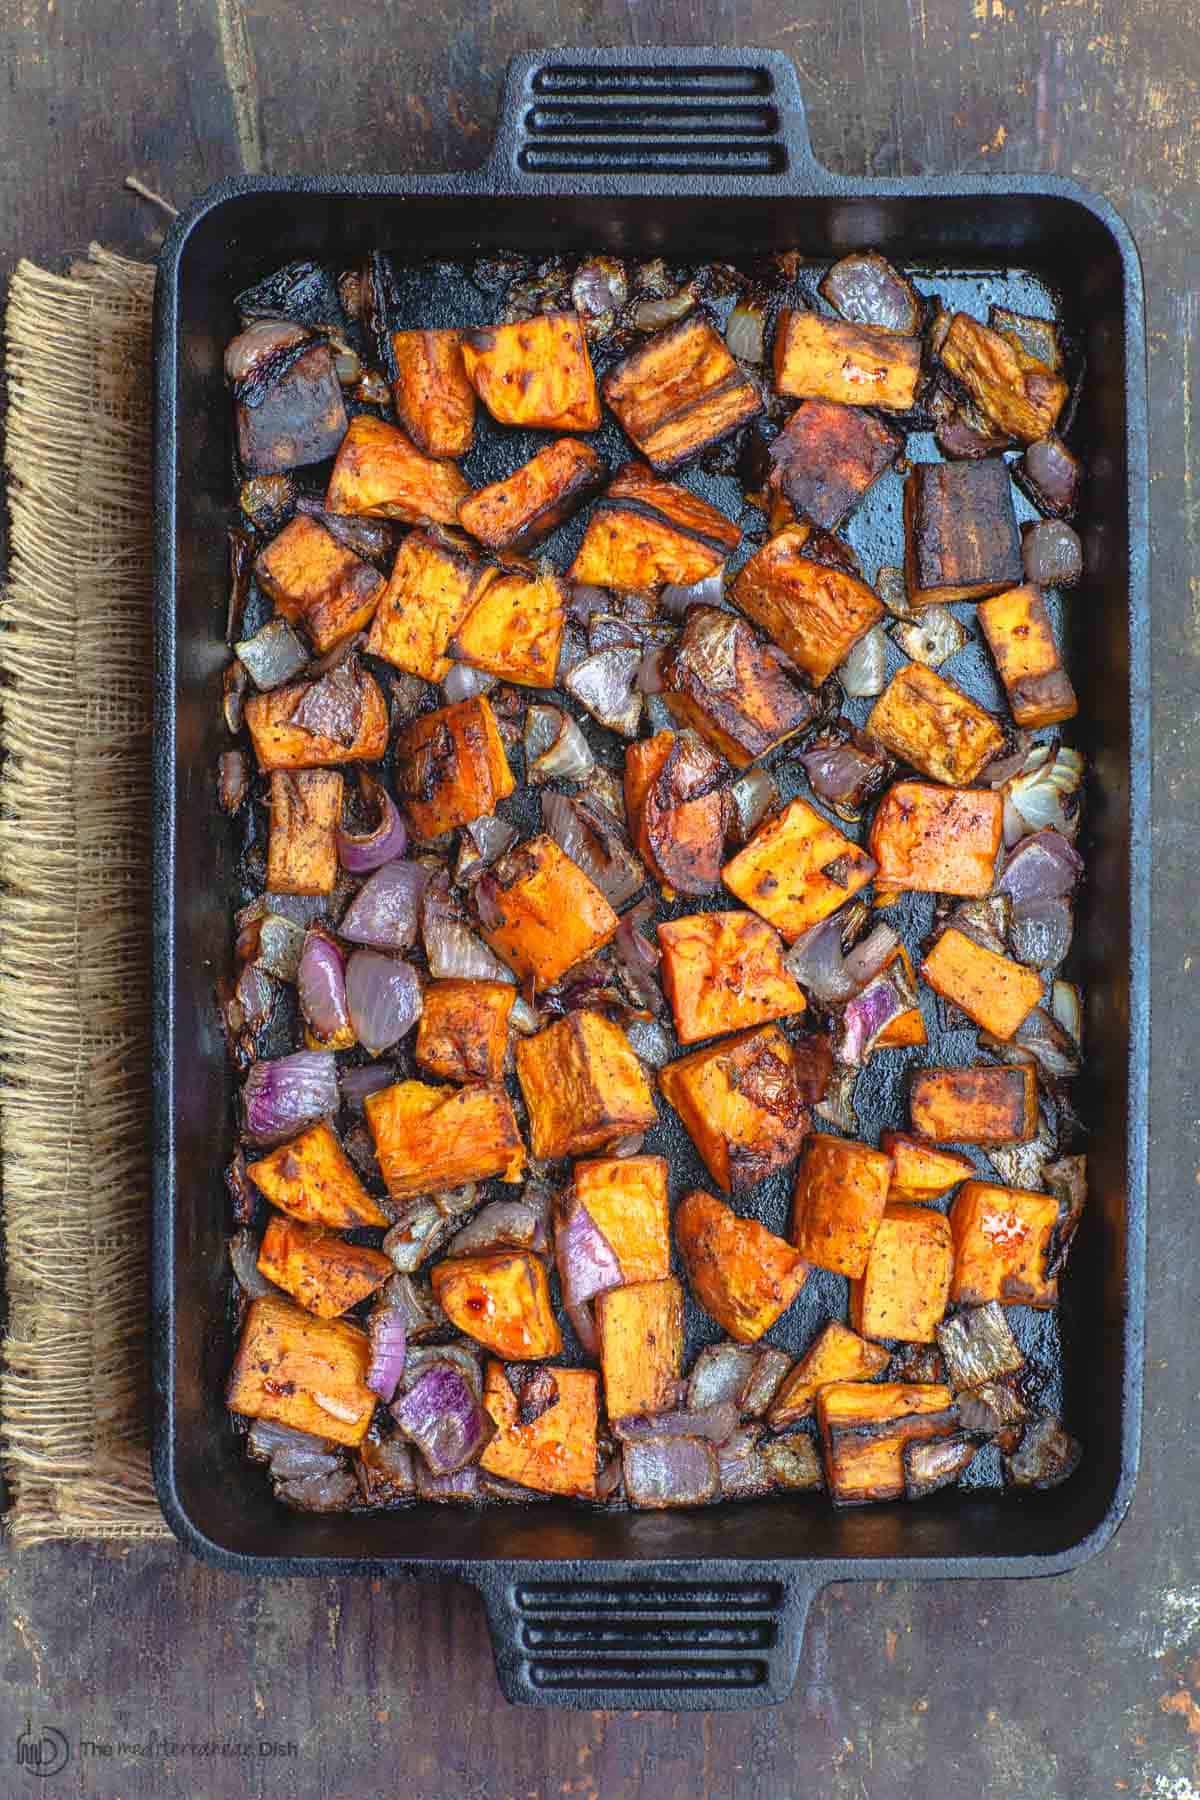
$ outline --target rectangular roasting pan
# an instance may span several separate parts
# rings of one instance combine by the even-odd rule
[[[780,1701],[792,1688],[810,1599],[824,1584],[844,1580],[1042,1575],[1068,1570],[1108,1542],[1130,1502],[1138,1463],[1143,1345],[1148,1051],[1149,828],[1147,423],[1141,271],[1129,233],[1109,204],[1056,177],[861,179],[834,175],[813,160],[795,70],[778,52],[662,49],[565,51],[522,55],[509,64],[495,146],[484,166],[461,174],[232,179],[212,190],[176,223],[162,253],[156,328],[156,723],[154,812],[155,1154],[152,1286],[156,1481],[165,1516],[193,1552],[243,1574],[453,1578],[475,1584],[486,1602],[501,1687],[510,1701],[584,1708],[735,1708]],[[225,1165],[231,1134],[233,1082],[214,1005],[214,981],[228,963],[233,851],[216,792],[232,416],[220,371],[237,291],[291,258],[312,256],[343,268],[377,245],[402,259],[472,257],[484,250],[599,250],[693,262],[794,248],[817,258],[875,246],[893,260],[939,271],[1028,271],[1058,291],[1064,323],[1082,339],[1087,374],[1071,441],[1085,453],[1085,581],[1073,600],[1072,666],[1090,769],[1074,973],[1088,993],[1086,1065],[1075,1096],[1089,1133],[1091,1203],[1064,1286],[1061,1316],[1065,1417],[1086,1448],[1080,1469],[1063,1488],[1014,1497],[989,1489],[836,1513],[818,1496],[674,1513],[603,1513],[563,1502],[467,1511],[423,1506],[377,1516],[309,1516],[282,1510],[244,1462],[222,1400],[228,1364]]]

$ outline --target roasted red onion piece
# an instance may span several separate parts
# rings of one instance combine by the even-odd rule
[[[249,764],[245,752],[235,750],[222,753],[218,760],[218,797],[223,810],[231,815],[237,812],[246,796],[249,783]]]
[[[412,1449],[399,1435],[385,1435],[379,1430],[379,1414],[360,1447],[354,1460],[354,1469],[364,1501],[368,1506],[386,1506],[398,1500],[407,1499],[415,1493],[416,1483]]]
[[[339,1108],[336,1062],[331,1051],[304,1051],[252,1064],[241,1094],[246,1135],[256,1144],[267,1146],[281,1143],[312,1125],[332,1116]]]
[[[847,1002],[843,1010],[836,1042],[837,1061],[860,1068],[871,1055],[880,1034],[894,1019],[917,1004],[916,993],[902,962],[898,961],[875,978]]]
[[[956,1392],[1017,1373],[1023,1368],[1025,1359],[1013,1335],[1003,1308],[994,1300],[982,1306],[965,1308],[937,1326],[937,1338],[952,1388]]]
[[[442,681],[442,690],[446,704],[453,704],[489,691],[498,684],[498,677],[464,663],[455,663]]]
[[[666,1004],[656,971],[660,960],[660,953],[651,933],[655,903],[648,896],[623,916],[613,941],[612,954],[617,969],[619,983],[634,1005],[661,1017],[666,1015]]]
[[[819,291],[843,318],[853,323],[871,325],[911,336],[919,333],[922,313],[921,301],[913,285],[877,251],[851,253],[833,264],[820,283]]]
[[[1068,1155],[1047,1164],[1044,1170],[1045,1187],[1059,1200],[1059,1214],[1055,1230],[1052,1250],[1047,1265],[1047,1276],[1052,1277],[1059,1275],[1065,1266],[1086,1206],[1087,1196],[1087,1157],[1082,1155]]]
[[[684,586],[669,584],[662,589],[659,598],[660,610],[669,617],[681,618],[690,607],[697,606],[720,608],[724,600],[724,564],[720,569],[690,585]]]
[[[361,674],[355,659],[351,657],[325,673],[306,690],[291,717],[290,723],[313,735],[326,737],[343,746],[352,746],[358,737],[362,721],[362,697]]]
[[[1066,957],[1073,935],[1073,915],[1069,903],[1063,898],[1031,899],[1013,910],[1009,939],[1012,955],[1020,962],[1028,966],[1042,969],[1056,967]]]
[[[276,618],[271,620],[250,638],[239,641],[234,646],[237,655],[259,691],[269,691],[297,677],[307,664],[309,655],[286,619]]]
[[[415,1471],[418,1498],[433,1503],[478,1506],[483,1494],[479,1467],[474,1462],[447,1476],[435,1475],[422,1459],[417,1457]]]
[[[293,1428],[273,1420],[257,1419],[251,1423],[246,1440],[247,1453],[251,1461],[272,1464],[273,1471],[278,1458],[281,1472],[298,1474],[327,1472],[338,1465],[340,1456],[337,1446],[331,1441]]]
[[[771,775],[763,768],[750,768],[733,782],[730,791],[735,816],[738,841],[745,843],[767,816],[780,802],[779,788]]]
[[[366,1066],[341,1070],[339,1080],[343,1103],[352,1110],[361,1112],[367,1096],[393,1084],[398,1078],[397,1071],[391,1064],[374,1062]]]
[[[837,671],[837,676],[846,695],[851,698],[872,697],[882,693],[885,683],[886,653],[886,638],[882,626],[878,624],[869,629],[851,649]]]
[[[338,928],[341,936],[354,943],[382,950],[399,950],[411,946],[416,940],[429,871],[423,864],[393,859],[371,874],[352,900]]]
[[[631,1047],[642,1062],[652,1069],[661,1069],[679,1053],[679,1048],[660,1020],[647,1020],[635,1018],[626,1025],[625,1032]]]
[[[257,321],[230,341],[226,348],[224,362],[226,379],[238,386],[248,382],[260,371],[282,354],[310,341],[310,334],[304,326],[283,319]]]
[[[858,1131],[858,1120],[853,1101],[859,1071],[849,1067],[838,1067],[830,1076],[825,1093],[812,1107],[816,1115],[834,1126],[841,1135],[854,1136]]]
[[[620,1265],[607,1239],[596,1225],[583,1203],[573,1195],[567,1202],[555,1228],[555,1254],[565,1306],[576,1309],[591,1301],[596,1295],[620,1284],[622,1279]]]
[[[975,1457],[977,1446],[973,1440],[961,1433],[950,1437],[911,1441],[902,1446],[902,1456],[905,1496],[908,1500],[918,1500],[957,1481]]]
[[[698,1410],[711,1407],[720,1402],[737,1402],[753,1371],[757,1358],[757,1350],[727,1342],[703,1348],[697,1357],[689,1378],[687,1394],[687,1407]]]
[[[606,810],[594,805],[581,795],[571,797],[549,790],[542,798],[542,817],[545,828],[565,853],[589,878],[616,910],[622,908],[645,884],[645,869],[633,850],[624,827]]]
[[[611,1428],[615,1437],[621,1442],[638,1442],[653,1438],[690,1438],[705,1439],[718,1444],[724,1442],[737,1427],[739,1420],[738,1407],[734,1400],[723,1399],[700,1409],[629,1415],[611,1420]]]
[[[1078,830],[1080,798],[1079,793],[1084,771],[1084,759],[1077,750],[1040,742],[1031,748],[1021,771],[1003,783],[1005,844],[1011,848],[1021,837],[1051,826],[1072,839]]]
[[[1081,474],[1080,464],[1059,437],[1052,435],[1029,445],[1014,467],[1013,472],[1017,481],[1043,513],[1056,518],[1069,518],[1075,510]]]
[[[595,767],[595,758],[577,722],[558,708],[535,703],[527,712],[524,743],[527,777],[532,784],[559,779],[583,781]]]
[[[461,1372],[447,1361],[430,1365],[415,1384],[391,1406],[392,1415],[403,1432],[416,1444],[429,1470],[436,1476],[449,1476],[476,1460],[495,1433],[495,1426]]]
[[[233,1234],[228,1241],[228,1251],[233,1272],[241,1289],[249,1300],[270,1295],[281,1297],[281,1290],[261,1273],[257,1266],[259,1243],[254,1233],[248,1229],[241,1229]]]
[[[775,1489],[792,1492],[813,1491],[821,1489],[824,1484],[820,1456],[814,1439],[802,1431],[779,1438],[765,1441],[760,1445],[760,1457],[770,1471]]]
[[[249,675],[244,666],[236,658],[224,669],[223,678],[222,712],[226,728],[231,735],[236,735],[241,731],[244,720],[244,701],[249,685]]]
[[[1067,1480],[1077,1467],[1082,1455],[1082,1445],[1067,1433],[1059,1420],[1049,1415],[1041,1415],[1026,1427],[1019,1449],[1014,1455],[1005,1459],[1007,1474],[1014,1485],[1045,1489],[1056,1486]]]
[[[853,905],[825,918],[795,941],[785,958],[785,965],[801,985],[816,999],[827,1005],[848,1000],[879,972],[900,941],[898,935],[890,926],[880,924],[847,956],[843,949],[844,936],[861,916],[861,909]]]
[[[763,1428],[756,1424],[745,1424],[734,1431],[726,1441],[717,1447],[718,1475],[721,1498],[725,1500],[744,1500],[757,1498],[770,1492],[775,1484],[773,1471],[762,1455]]]
[[[350,1020],[359,1043],[371,1054],[376,1055],[396,1044],[416,1023],[423,1009],[420,983],[415,969],[406,962],[365,948],[352,952],[346,970],[346,997]]]
[[[641,651],[636,649],[615,647],[588,656],[567,675],[564,684],[568,691],[603,725],[628,738],[635,738],[641,721],[643,698],[635,685],[641,662]]]
[[[408,833],[395,802],[382,783],[362,770],[359,777],[362,802],[374,821],[364,833],[351,832],[343,823],[337,826],[336,837],[339,859],[343,867],[352,875],[365,875],[402,856],[407,846]]]
[[[633,1506],[658,1509],[708,1504],[719,1497],[719,1472],[716,1449],[710,1441],[686,1437],[652,1438],[622,1446],[622,1464],[626,1495]]]
[[[434,1298],[428,1282],[417,1282],[407,1273],[399,1272],[388,1281],[378,1293],[375,1310],[386,1308],[397,1313],[403,1321],[410,1346],[406,1361],[406,1368],[416,1354],[411,1348],[413,1341],[447,1325],[446,1317]]]
[[[389,1308],[375,1308],[368,1319],[368,1332],[371,1354],[365,1385],[386,1403],[392,1401],[404,1370],[407,1343],[404,1322],[399,1313]]]
[[[1063,521],[1046,519],[1025,528],[1022,539],[1022,559],[1024,572],[1028,581],[1044,588],[1074,586],[1083,573],[1083,553],[1080,538],[1073,528]]]
[[[848,821],[856,821],[870,802],[883,789],[892,769],[892,760],[881,747],[849,726],[836,725],[817,735],[798,757],[814,793]]]
[[[310,928],[305,938],[297,975],[298,998],[303,1016],[315,1036],[325,1042],[338,1037],[349,1025],[346,994],[344,957],[338,945],[319,928]]]
[[[731,355],[740,361],[758,364],[764,361],[765,354],[766,308],[760,300],[749,298],[737,302],[725,324],[725,341]]]
[[[772,1403],[783,1380],[792,1367],[792,1359],[782,1351],[769,1346],[760,1349],[756,1354],[753,1368],[739,1397],[739,1410],[742,1415],[756,1419],[764,1416]]]
[[[910,659],[935,670],[967,644],[971,635],[945,606],[931,605],[922,608],[915,622],[898,621],[892,626],[891,635]]]
[[[1022,839],[1009,856],[996,883],[996,891],[1009,894],[1015,909],[1030,900],[1061,898],[1071,893],[1083,873],[1083,860],[1070,842],[1058,831],[1047,828]]]
[[[1003,1061],[1023,1054],[1033,1060],[1047,1077],[1054,1080],[1072,1077],[1080,1071],[1081,1063],[1078,1045],[1053,1017],[1041,1007],[1034,1007],[1009,1040],[1001,1040],[982,1030],[977,1038],[980,1046],[994,1053]]]
[[[450,900],[447,879],[443,873],[430,880],[425,892],[422,908],[421,933],[431,976],[435,979],[497,980],[515,985],[515,975],[467,924],[457,906]]]
[[[487,1253],[506,1248],[530,1250],[538,1254],[544,1253],[548,1247],[544,1215],[523,1201],[513,1200],[498,1200],[486,1205],[452,1240],[444,1252],[449,1258]]]

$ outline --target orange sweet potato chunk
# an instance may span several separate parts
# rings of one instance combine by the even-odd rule
[[[667,1161],[659,1155],[637,1155],[624,1158],[605,1158],[576,1162],[574,1173],[575,1192],[616,1256],[624,1282],[645,1282],[665,1279],[670,1273],[670,1246]]]
[[[1042,981],[1038,972],[985,947],[952,926],[943,931],[921,965],[921,975],[934,990],[966,1013],[975,1023],[998,1038],[1008,1039],[1042,998]]]
[[[304,629],[318,654],[323,654],[370,623],[383,590],[384,578],[375,568],[341,544],[317,521],[305,514],[297,514],[256,558],[255,577],[282,617]]]
[[[231,1411],[254,1418],[271,1419],[295,1429],[352,1447],[361,1443],[370,1425],[377,1399],[365,1383],[371,1355],[366,1333],[343,1320],[320,1320],[288,1301],[268,1295],[251,1301],[227,1389],[227,1403]]]
[[[620,920],[599,889],[547,834],[539,834],[507,853],[488,881],[487,919],[482,931],[489,944],[520,978],[531,978],[539,990],[550,986],[573,965],[611,941]]]
[[[1031,1064],[927,1069],[914,1073],[910,1094],[910,1114],[913,1132],[936,1143],[989,1144],[1031,1140],[1037,1133],[1038,1115],[1036,1071]]]
[[[396,373],[392,386],[397,417],[410,438],[426,456],[442,459],[462,457],[470,448],[474,433],[476,397],[464,365],[460,332],[454,329],[408,330],[393,332],[391,342]]]
[[[1004,748],[1004,735],[994,719],[946,679],[920,664],[908,663],[899,669],[875,704],[867,720],[866,732],[891,752],[934,780],[963,787],[976,780],[986,764]]]
[[[895,784],[881,797],[868,838],[868,849],[878,866],[878,880],[891,888],[982,898],[991,892],[1002,835],[1003,801],[1000,792],[910,781]]]
[[[783,964],[783,944],[774,929],[763,920],[744,912],[707,912],[669,921],[658,925],[664,991],[671,1005],[680,1044],[689,1044],[803,1011],[806,1003],[798,985]]]
[[[669,471],[692,459],[762,410],[762,395],[728,350],[723,339],[700,312],[694,312],[644,341],[606,374],[602,383],[603,396],[627,435],[658,471]]]
[[[536,1491],[587,1499],[595,1498],[599,1378],[595,1370],[551,1367],[544,1371],[553,1377],[558,1396],[553,1405],[526,1424],[521,1423],[519,1400],[501,1363],[490,1360],[485,1373],[483,1402],[497,1430],[480,1459],[480,1466],[493,1475]]]
[[[535,1255],[520,1251],[505,1251],[447,1260],[434,1265],[430,1272],[434,1295],[453,1325],[507,1361],[535,1360],[561,1353],[563,1340],[553,1311],[545,1266]]]
[[[737,603],[797,665],[816,687],[825,681],[843,661],[855,643],[884,616],[884,609],[870,586],[847,570],[822,563],[804,554],[811,531],[799,525],[785,529],[769,539],[741,569],[731,589]]]
[[[960,1427],[949,1388],[939,1384],[837,1383],[819,1389],[816,1405],[828,1494],[837,1507],[903,1498],[905,1491],[904,1444],[920,1439],[953,1435]]]
[[[293,1296],[301,1306],[321,1318],[337,1318],[383,1285],[395,1271],[390,1258],[368,1247],[352,1244],[338,1234],[276,1214],[269,1222],[260,1245],[257,1268],[267,1279]]]
[[[735,1342],[757,1342],[795,1300],[809,1274],[809,1265],[793,1247],[752,1218],[739,1218],[727,1204],[699,1190],[687,1194],[675,1214],[676,1237],[690,1286],[699,1302]]]
[[[599,1012],[573,1011],[531,1037],[520,1040],[516,1048],[517,1075],[529,1115],[532,1153],[537,1159],[550,1160],[608,1147],[622,1138],[656,1123],[657,1109],[643,1069],[621,1028]]]
[[[585,336],[576,313],[545,313],[523,321],[470,331],[463,336],[463,353],[467,376],[489,411],[500,424],[541,430],[591,432],[601,423],[600,401]]]
[[[700,734],[714,750],[737,768],[744,768],[814,722],[820,706],[812,691],[785,665],[779,652],[761,639],[746,620],[728,610],[694,605],[687,612],[683,631],[659,667],[664,682],[663,701],[674,717]]]
[[[838,1321],[829,1321],[809,1349],[784,1379],[766,1416],[772,1429],[781,1429],[813,1415],[818,1390],[835,1382],[862,1382],[883,1372],[890,1359],[890,1353],[878,1344],[870,1342]]]
[[[595,494],[607,474],[607,465],[590,445],[565,436],[544,447],[511,475],[481,488],[459,505],[459,522],[464,529],[493,551],[524,550],[540,541]]]
[[[855,1140],[815,1132],[804,1145],[794,1187],[790,1239],[813,1264],[852,1277],[863,1273],[885,1208],[892,1167],[891,1157]]]
[[[418,838],[429,839],[493,812],[498,801],[512,792],[515,784],[488,697],[477,696],[419,717],[398,739],[398,787],[409,820]]]
[[[608,1290],[597,1297],[595,1305],[607,1413],[610,1419],[671,1409],[675,1405],[683,1358],[683,1291],[677,1279],[630,1284]]]
[[[621,466],[594,508],[580,547],[568,572],[569,579],[621,591],[646,591],[668,584],[688,585],[716,573],[741,541],[741,530],[723,513],[682,486],[662,480],[644,464],[633,462]]]
[[[1069,391],[1065,380],[1026,350],[1012,334],[999,332],[961,312],[954,314],[938,351],[943,364],[966,388],[976,405],[999,429],[1028,443],[1043,439],[1054,428]]]
[[[566,592],[563,582],[549,570],[511,568],[497,573],[455,632],[450,648],[454,657],[514,684],[546,688],[555,685],[565,620]]]
[[[954,1265],[949,1298],[957,1304],[981,1305],[993,1299],[1003,1304],[1024,1304],[1043,1309],[1054,1307],[1058,1298],[1057,1280],[1045,1273],[1060,1204],[1053,1196],[972,1180],[963,1184],[950,1207],[949,1226],[953,1241]]]
[[[425,988],[415,1050],[416,1065],[437,1076],[457,1082],[502,1083],[508,1044],[509,1018],[516,995],[515,987],[505,982],[464,979],[433,981]]]
[[[773,1023],[715,1042],[667,1065],[658,1076],[663,1095],[679,1114],[714,1180],[727,1193],[748,1189],[796,1156],[811,1122],[797,1083],[792,1045]]]
[[[305,681],[254,695],[245,703],[245,719],[260,768],[265,772],[280,769],[308,769],[356,761],[378,761],[387,749],[389,730],[388,710],[379,686],[369,674],[359,666],[354,677],[361,704],[360,723],[352,741],[344,742],[303,728],[291,721],[315,684]]]
[[[1073,686],[1061,660],[1042,592],[1031,584],[1024,584],[981,602],[977,610],[979,621],[1007,694],[1014,721],[1024,728],[1038,728],[1074,717],[1079,709]]]
[[[888,1194],[889,1200],[919,1203],[934,1202],[961,1182],[974,1176],[974,1166],[968,1158],[933,1146],[909,1134],[893,1131],[881,1133],[880,1146],[893,1160],[893,1172]]]
[[[776,927],[789,944],[842,905],[871,880],[876,870],[872,859],[804,800],[797,798],[758,828],[744,848],[722,869],[723,880],[732,893]]]
[[[430,682],[441,682],[453,666],[446,647],[498,573],[493,567],[481,563],[465,540],[457,540],[448,533],[411,531],[399,548],[388,583],[376,610],[367,644],[368,652]]]
[[[947,1304],[954,1258],[950,1227],[944,1215],[925,1207],[890,1202],[883,1214],[861,1277],[851,1281],[849,1314],[852,1327],[866,1337],[895,1339],[905,1342],[933,1342]]]
[[[454,524],[459,503],[472,491],[454,463],[425,456],[399,428],[365,413],[354,417],[335,459],[325,500],[327,512],[398,520],[411,524]]]
[[[267,875],[267,885],[271,892],[310,895],[331,894],[339,871],[335,831],[341,816],[344,780],[340,772],[323,769],[275,770],[271,775],[270,822]]]
[[[410,1079],[373,1093],[364,1101],[367,1121],[390,1197],[400,1201],[423,1193],[444,1191],[495,1176],[509,1183],[520,1179],[526,1155],[508,1094],[503,1086],[478,1084],[457,1088],[434,1086]]]
[[[321,1122],[247,1166],[247,1175],[276,1208],[300,1221],[350,1231],[362,1227],[385,1227],[391,1222],[366,1191],[330,1124]]]
[[[774,377],[779,393],[803,399],[820,398],[846,404],[903,412],[913,407],[921,373],[921,339],[872,326],[831,320],[809,311],[785,309],[780,314],[774,342]]]
[[[703,895],[718,889],[730,806],[728,786],[732,776],[727,764],[694,733],[662,730],[649,739],[631,743],[625,751],[624,792],[630,834],[640,856],[662,887],[665,900],[677,894]]]

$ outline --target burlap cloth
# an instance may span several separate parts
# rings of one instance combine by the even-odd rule
[[[8,298],[6,463],[11,514],[11,555],[0,632],[3,769],[0,781],[0,1113],[9,1308],[0,1407],[11,1538],[20,1545],[59,1538],[157,1538],[169,1535],[156,1506],[149,1471],[147,1409],[149,786],[151,713],[150,478],[151,321],[154,269],[92,247],[88,259],[60,278],[22,261]]]

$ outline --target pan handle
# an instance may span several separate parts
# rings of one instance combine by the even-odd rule
[[[762,1579],[680,1574],[677,1565],[645,1565],[635,1576],[589,1578],[584,1574],[558,1581],[522,1576],[519,1566],[485,1565],[476,1577],[485,1601],[499,1684],[511,1703],[591,1710],[731,1710],[780,1703],[794,1684],[808,1609],[825,1578],[805,1569],[767,1572]]]
[[[735,180],[739,191],[771,192],[821,184],[827,177],[813,158],[796,68],[785,54],[765,49],[608,48],[518,54],[507,66],[494,144],[487,168],[490,183],[499,191],[557,190],[614,192],[625,177],[641,192],[654,177],[675,193]]]

